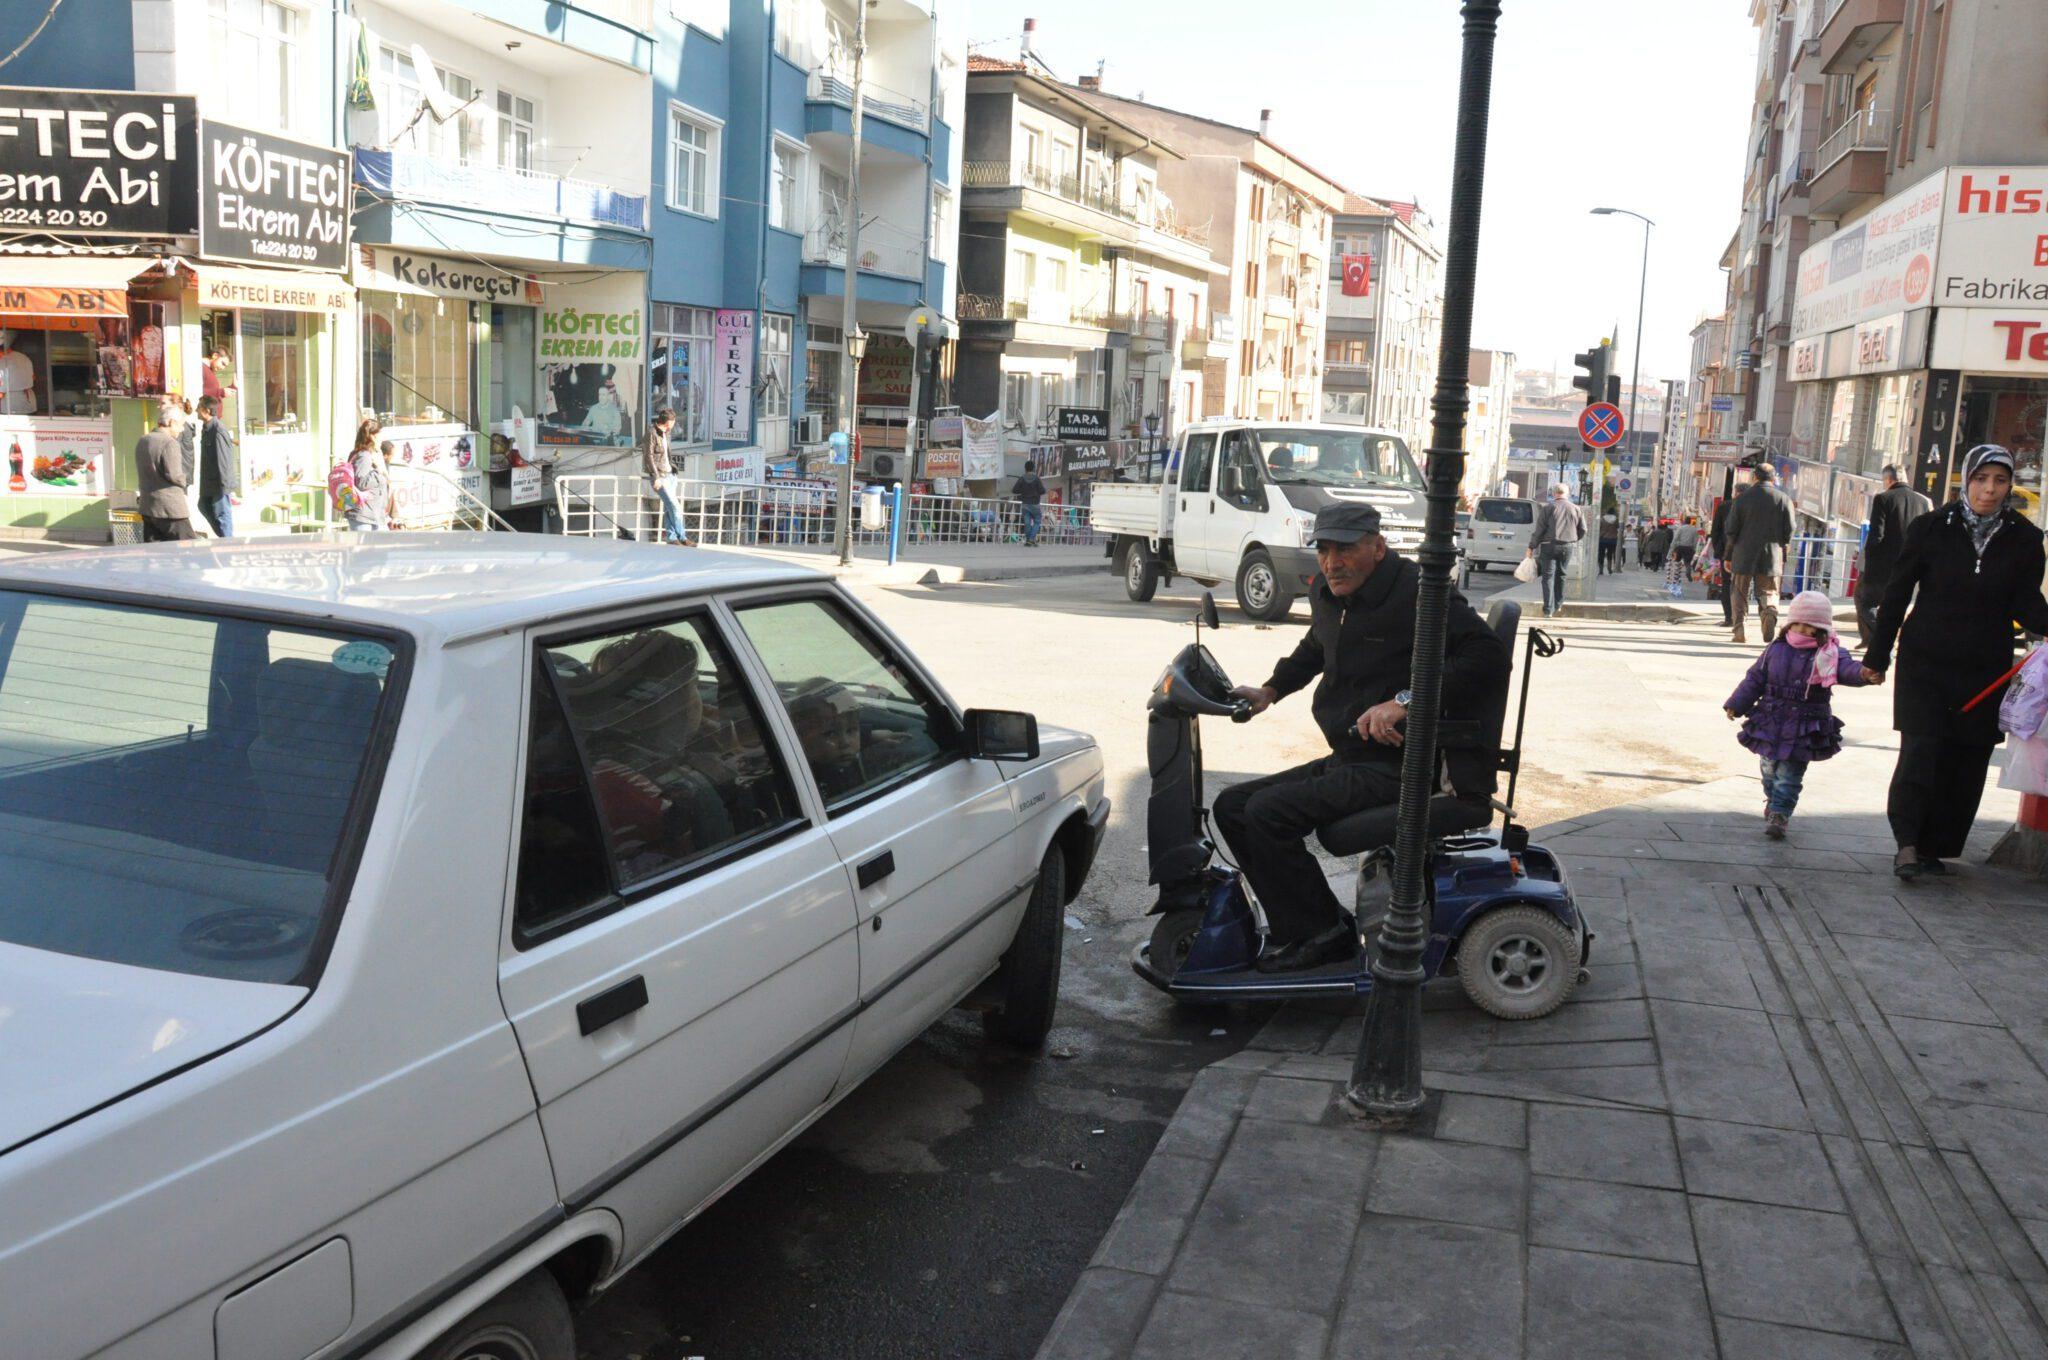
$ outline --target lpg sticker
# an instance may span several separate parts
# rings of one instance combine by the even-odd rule
[[[394,654],[388,647],[371,641],[359,640],[342,644],[332,655],[331,662],[336,669],[348,673],[373,675],[380,679],[386,678]]]

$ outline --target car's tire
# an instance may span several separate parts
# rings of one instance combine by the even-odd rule
[[[1240,609],[1249,617],[1260,622],[1269,622],[1285,617],[1292,606],[1293,596],[1283,584],[1270,556],[1264,549],[1254,548],[1246,553],[1240,563],[1235,580],[1235,592]]]
[[[557,1280],[543,1269],[529,1272],[455,1324],[421,1354],[420,1360],[575,1360],[576,1351],[570,1310]]]
[[[1494,910],[1478,919],[1466,932],[1456,952],[1457,973],[1468,997],[1487,1013],[1506,1020],[1534,1020],[1550,1014],[1563,1005],[1577,986],[1581,962],[1578,936],[1548,911],[1524,905]]]
[[[1036,884],[1015,937],[1001,961],[992,987],[998,1008],[983,1012],[984,1034],[991,1039],[1018,1047],[1035,1048],[1042,1045],[1051,1030],[1058,993],[1064,938],[1065,862],[1062,850],[1055,844],[1044,855]]]
[[[1126,541],[1119,566],[1128,596],[1133,602],[1148,603],[1155,595],[1160,577],[1158,559],[1151,554],[1143,540],[1132,537]]]

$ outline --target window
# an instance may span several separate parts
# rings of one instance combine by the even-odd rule
[[[1052,145],[1052,163],[1050,167],[1055,174],[1062,177],[1073,176],[1076,172],[1076,156],[1074,144],[1070,141],[1063,138],[1055,138]]]
[[[248,310],[240,313],[241,409],[244,434],[297,433],[313,427],[315,386],[310,380],[312,366],[311,347],[320,323],[316,316],[290,312]]]
[[[1423,483],[1402,441],[1392,437],[1346,432],[1262,429],[1255,432],[1271,476],[1275,483],[1350,489],[1365,485],[1395,485],[1421,490]]]
[[[800,144],[778,136],[774,139],[771,151],[771,168],[772,182],[769,209],[769,226],[798,233],[803,230],[802,204],[805,152]]]
[[[534,154],[538,121],[537,105],[534,101],[501,89],[496,95],[498,143],[498,164],[504,168],[530,172],[535,169]]]
[[[1042,171],[1045,167],[1045,141],[1043,133],[1037,128],[1027,126],[1022,128],[1023,158],[1025,167],[1030,170]]]
[[[296,130],[298,44],[302,20],[299,10],[271,0],[208,0],[209,39],[216,63],[215,95],[221,102],[221,117],[244,125],[289,133]]]
[[[301,982],[343,894],[331,890],[349,861],[350,825],[400,644],[363,636],[189,612],[0,592],[0,819],[11,845],[0,861],[0,942],[92,959],[209,977],[281,983]]]
[[[1191,434],[1188,439],[1186,459],[1183,466],[1181,488],[1193,492],[1207,491],[1209,485],[1211,467],[1214,461],[1217,437],[1214,433]]]
[[[805,412],[822,414],[826,428],[836,428],[839,417],[844,338],[842,327],[813,320],[806,325],[806,387]]]
[[[653,308],[650,377],[654,408],[669,407],[677,416],[672,438],[678,444],[696,445],[708,443],[709,375],[715,313],[707,309],[656,303]]]
[[[1050,260],[1050,285],[1053,292],[1063,297],[1067,295],[1069,288],[1069,263],[1064,257],[1055,257]]]
[[[1266,505],[1258,456],[1248,432],[1234,431],[1227,437],[1221,473],[1218,480],[1218,493],[1227,501],[1246,510],[1263,510]]]
[[[470,303],[457,299],[363,291],[359,296],[363,343],[362,368],[362,405],[376,412],[383,424],[474,422],[475,331]]]
[[[1029,252],[1013,249],[1010,254],[1011,296],[1027,300],[1036,288],[1036,271],[1037,257]]]
[[[482,159],[481,116],[471,101],[478,91],[473,80],[444,68],[438,72],[443,89],[455,100],[469,106],[445,123],[419,112],[424,101],[423,83],[410,54],[388,45],[379,46],[373,83],[385,145],[421,152],[452,164],[469,164]]]
[[[1005,372],[1003,376],[1003,403],[1002,414],[1005,427],[1011,429],[1029,429],[1031,422],[1030,404],[1032,375],[1024,372]]]
[[[721,123],[716,119],[671,103],[668,206],[678,210],[708,217],[718,216],[718,146]]]
[[[893,657],[832,602],[808,599],[743,609],[738,616],[783,701],[828,811],[833,813],[947,760],[959,747],[956,722]]]
[[[941,262],[951,262],[953,255],[954,232],[953,225],[953,199],[949,190],[934,185],[932,197],[930,231],[931,258]]]
[[[514,937],[523,944],[590,911],[612,895],[700,866],[793,825],[800,816],[788,774],[767,742],[751,695],[723,645],[700,616],[575,641],[544,644],[539,654],[525,785]],[[593,821],[603,834],[602,851],[593,844]]]
[[[793,316],[763,312],[759,336],[759,393],[756,406],[757,420],[755,438],[770,458],[788,451],[790,434]]]

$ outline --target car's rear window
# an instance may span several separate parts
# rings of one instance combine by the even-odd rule
[[[1476,517],[1480,522],[1504,524],[1534,524],[1534,504],[1530,501],[1511,499],[1480,500],[1477,506]]]
[[[380,716],[397,646],[394,641],[263,621],[0,591],[0,875],[0,941],[114,962],[224,978],[285,982],[300,979],[321,940],[335,876],[345,861],[348,824]]]

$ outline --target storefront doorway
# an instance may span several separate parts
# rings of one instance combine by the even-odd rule
[[[1998,443],[2013,452],[2015,460],[2015,503],[2031,522],[2048,527],[2048,497],[2044,497],[2043,445],[2048,438],[2048,379],[1971,375],[1964,378],[1957,446],[1958,454],[1980,443]],[[1958,490],[1961,457],[1951,475],[1951,496]]]

